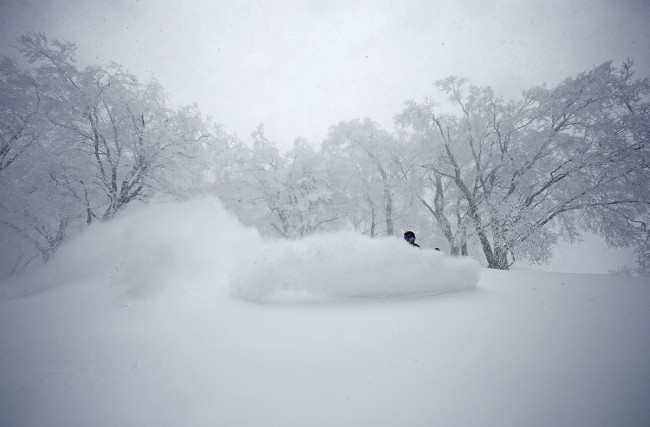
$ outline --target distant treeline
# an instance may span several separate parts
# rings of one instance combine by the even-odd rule
[[[21,59],[3,58],[0,64],[0,276],[22,270],[34,259],[48,261],[64,241],[95,221],[108,221],[134,201],[146,201],[159,191],[184,199],[206,193],[217,195],[245,224],[254,225],[265,235],[293,239],[320,231],[351,229],[372,236],[400,234],[406,229],[416,229],[419,240],[440,246],[457,255],[476,254],[492,268],[507,269],[520,257],[539,263],[549,259],[557,239],[576,240],[584,230],[601,234],[610,245],[636,248],[640,273],[650,273],[650,145],[649,80],[635,78],[631,59],[616,68],[610,61],[567,79],[555,87],[538,86],[523,92],[519,99],[503,100],[488,87],[475,87],[462,78],[452,77],[437,82],[438,95],[448,107],[444,110],[432,99],[406,102],[395,118],[395,130],[387,132],[370,119],[356,119],[333,125],[318,148],[298,137],[292,149],[283,154],[265,136],[262,124],[252,134],[252,141],[247,144],[206,118],[195,106],[172,109],[157,81],[142,82],[118,65],[77,67],[74,43],[47,39],[42,33],[27,33],[16,44]]]

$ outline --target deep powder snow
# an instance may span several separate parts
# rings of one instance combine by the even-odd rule
[[[263,241],[255,230],[243,227],[213,199],[179,203],[162,200],[125,212],[110,223],[97,225],[67,245],[46,269],[18,281],[0,283],[0,425],[15,426],[355,426],[556,426],[650,426],[650,343],[646,336],[650,317],[650,284],[647,279],[599,275],[482,271],[480,278],[477,263],[409,247],[398,239],[371,239],[347,233],[317,236],[297,242]]]

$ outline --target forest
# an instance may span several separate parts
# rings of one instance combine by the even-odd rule
[[[461,77],[448,77],[435,82],[436,92],[404,103],[402,111],[395,112],[394,129],[385,129],[370,118],[353,118],[333,124],[320,142],[297,138],[292,149],[283,152],[265,136],[262,124],[244,141],[194,106],[172,107],[164,89],[156,80],[142,81],[118,64],[79,66],[75,58],[75,43],[48,39],[43,33],[27,33],[16,42],[16,56],[0,59],[0,277],[17,273],[36,263],[49,262],[61,245],[93,224],[109,221],[129,206],[149,200],[156,195],[184,199],[206,195],[215,196],[246,225],[250,225],[269,238],[296,239],[315,233],[349,229],[372,237],[399,236],[408,228],[417,232],[418,240],[457,256],[472,255],[492,269],[508,269],[520,259],[542,264],[551,258],[555,244],[562,240],[574,242],[586,231],[602,235],[610,246],[635,248],[639,274],[650,274],[650,102],[650,80],[635,78],[633,59],[617,64],[605,62],[550,87],[542,84],[524,91],[517,99],[504,99],[488,87],[477,87]]]

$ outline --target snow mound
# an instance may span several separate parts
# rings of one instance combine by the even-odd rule
[[[382,238],[376,239],[350,232],[338,232],[311,236],[299,241],[280,241],[267,245],[260,255],[254,258],[232,278],[231,294],[244,299],[255,301],[283,302],[324,297],[394,297],[448,292],[475,288],[480,277],[480,266],[477,261],[467,258],[450,257],[434,250],[414,248],[397,238]]]

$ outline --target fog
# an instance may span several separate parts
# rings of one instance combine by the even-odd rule
[[[154,76],[177,104],[197,103],[201,109],[245,141],[259,123],[264,123],[268,138],[287,149],[299,135],[318,145],[329,127],[341,121],[368,116],[388,129],[404,101],[433,95],[433,83],[452,74],[468,78],[476,85],[492,86],[498,94],[511,98],[525,89],[546,82],[554,85],[566,77],[611,59],[616,63],[633,56],[638,74],[650,75],[650,7],[647,1],[479,1],[302,1],[251,1],[233,2],[198,0],[180,2],[50,0],[0,1],[0,53],[7,53],[16,37],[28,30],[43,31],[50,37],[76,41],[81,62],[105,65],[115,60],[142,79]]]
[[[560,99],[567,93],[583,94],[575,75],[590,73],[584,82],[596,92],[617,86],[615,72],[631,57],[635,61],[625,85],[629,92],[646,94],[643,78],[650,76],[650,5],[645,1],[434,1],[302,1],[226,2],[205,0],[184,2],[28,0],[0,1],[0,55],[17,58],[19,66],[1,63],[7,80],[3,124],[16,131],[2,151],[11,162],[0,161],[3,232],[22,244],[6,243],[11,259],[0,264],[0,270],[29,262],[23,247],[33,245],[46,262],[59,244],[93,222],[110,219],[131,201],[149,200],[157,192],[184,194],[207,192],[218,197],[248,225],[257,226],[265,236],[296,238],[315,232],[353,229],[367,235],[398,235],[406,229],[418,229],[419,241],[428,247],[455,245],[421,204],[436,187],[428,180],[442,168],[407,178],[404,167],[423,172],[418,157],[439,161],[445,156],[426,145],[432,140],[409,113],[429,114],[430,96],[444,109],[451,98],[433,84],[452,75],[467,78],[473,85],[493,88],[496,95],[485,102],[507,112],[509,99],[521,99],[522,91],[536,87],[538,97],[530,104],[549,106],[533,112],[539,123],[555,118],[545,112],[573,105]],[[604,273],[631,265],[644,254],[624,246],[645,245],[638,227],[648,215],[639,206],[647,202],[647,175],[641,154],[647,122],[635,111],[625,121],[627,137],[641,145],[621,153],[616,130],[591,144],[610,143],[609,152],[591,154],[617,160],[621,188],[591,188],[592,179],[575,175],[593,163],[561,141],[578,135],[570,123],[556,142],[567,150],[561,161],[545,152],[527,121],[521,121],[519,145],[510,151],[528,171],[526,156],[535,150],[550,161],[527,179],[519,201],[502,203],[490,192],[495,208],[483,213],[490,216],[499,210],[506,232],[512,208],[523,200],[531,202],[546,188],[543,179],[575,161],[587,161],[583,168],[565,171],[577,181],[543,199],[557,201],[546,216],[530,219],[529,230],[540,229],[557,215],[579,209],[569,204],[586,194],[602,194],[608,204],[634,203],[635,212],[617,211],[618,220],[573,217],[570,224],[552,223],[522,253],[515,268]],[[85,93],[60,74],[51,81],[47,67],[39,69],[42,89],[55,80],[62,84],[43,104],[28,71],[21,75],[20,66],[30,67],[17,50],[20,35],[42,32],[50,41],[65,40],[76,43],[76,55],[65,65],[93,80],[85,66],[119,64],[136,77],[120,73],[103,105],[134,127],[104,134],[113,136],[114,152],[122,153],[144,133],[146,112],[158,126],[149,151],[133,151],[122,159],[111,159],[109,150],[94,152],[97,162],[89,163],[88,116],[74,115],[86,108]],[[345,139],[356,132],[358,136],[381,134],[386,146],[399,142],[399,163],[379,163],[396,153],[366,138],[366,146],[355,154]],[[467,199],[456,189],[458,215],[457,238],[469,228]],[[297,170],[316,183],[303,195],[280,193],[304,185]],[[410,128],[393,141],[395,118],[399,113]],[[329,168],[340,160],[336,145],[352,160],[333,173]],[[625,181],[626,161],[635,162],[635,184]],[[107,133],[113,120],[112,112],[96,119]],[[598,129],[612,129],[616,114],[611,110]],[[148,154],[145,175],[132,160]],[[297,137],[303,137],[301,149],[287,156]],[[210,136],[211,140],[197,147],[185,143]],[[591,200],[581,206],[603,208],[603,201]],[[377,164],[369,162],[363,150],[373,150]],[[615,200],[622,192],[634,192],[632,199]],[[475,229],[488,229],[495,221],[486,220]],[[607,235],[613,251],[594,233]],[[329,137],[330,152],[317,150]],[[179,107],[192,104],[199,108],[188,113]],[[472,239],[478,248],[477,235],[463,235],[462,240]],[[638,103],[646,102],[645,95],[629,98]],[[17,158],[22,155],[9,172],[2,170]],[[85,148],[68,144],[81,138]],[[618,103],[625,95],[608,93]],[[510,238],[518,244],[532,236]],[[116,197],[119,182],[126,196]],[[104,171],[113,167],[113,183]],[[45,150],[30,150],[44,141]],[[503,115],[503,125],[515,122]],[[444,185],[453,178],[448,169]],[[606,169],[591,172],[608,176]],[[256,140],[259,149],[248,150]],[[345,184],[356,179],[353,189]],[[511,180],[522,178],[516,171]]]
[[[185,426],[453,425],[458,426],[650,426],[650,342],[647,338],[650,310],[650,0],[439,0],[222,1],[218,0],[0,0],[0,425]]]

